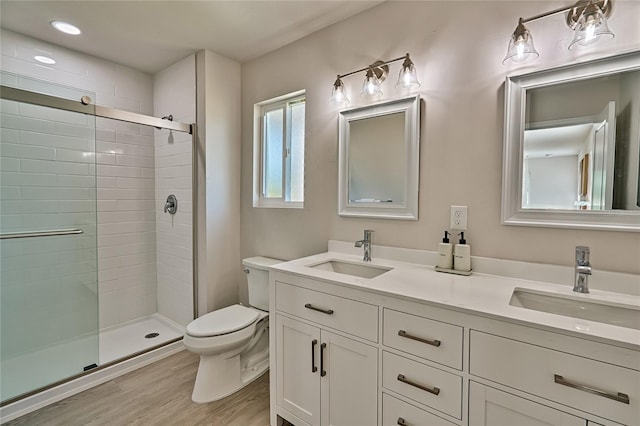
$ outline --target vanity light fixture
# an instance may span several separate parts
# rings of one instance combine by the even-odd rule
[[[417,72],[408,52],[405,56],[386,61],[377,61],[370,65],[364,68],[344,74],[338,75],[334,83],[330,101],[335,104],[340,105],[345,105],[349,103],[344,84],[342,80],[345,77],[362,72],[366,72],[365,79],[363,83],[361,95],[369,97],[379,97],[383,94],[380,85],[387,77],[389,69],[388,64],[402,60],[404,60],[398,77],[398,81],[396,87],[409,88],[419,87],[420,83],[417,77]]]
[[[50,25],[57,30],[67,34],[73,35],[77,35],[81,34],[81,30],[77,27],[76,26],[66,22],[57,20],[50,21]]]
[[[575,31],[575,36],[568,48],[573,51],[576,47],[589,45],[602,38],[608,37],[613,38],[614,34],[608,29],[607,18],[612,14],[613,0],[579,0],[574,5],[553,10],[528,18],[519,18],[518,24],[510,40],[506,56],[503,61],[503,65],[510,61],[519,62],[537,58],[539,55],[534,46],[532,35],[524,25],[526,23],[566,11],[566,25]]]

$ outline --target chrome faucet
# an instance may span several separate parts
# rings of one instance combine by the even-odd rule
[[[363,260],[368,262],[371,261],[371,235],[374,230],[364,230],[364,239],[355,242],[355,247],[363,247],[364,251],[364,255]]]
[[[575,280],[573,290],[574,292],[583,293],[589,293],[588,282],[588,278],[593,273],[589,259],[590,251],[589,247],[583,246],[576,246],[575,273]]]

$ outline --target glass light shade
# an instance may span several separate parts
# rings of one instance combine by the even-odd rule
[[[590,4],[578,21],[575,30],[575,35],[573,40],[569,46],[569,50],[573,50],[578,47],[587,46],[592,44],[603,38],[614,38],[614,34],[608,27],[606,18],[600,8],[594,4]]]
[[[520,21],[510,40],[507,53],[502,63],[505,64],[510,61],[515,62],[523,62],[530,59],[536,59],[539,55],[534,46],[533,38],[529,31],[524,26]]]
[[[349,100],[346,94],[346,91],[342,80],[338,77],[334,83],[330,100],[331,103],[338,105],[344,105],[349,104]]]
[[[370,67],[366,74],[366,76],[363,84],[361,96],[378,97],[383,94],[380,87],[380,82],[373,72]]]
[[[417,77],[417,73],[414,65],[411,61],[407,59],[403,65],[400,71],[398,81],[396,87],[408,88],[409,89],[415,87],[420,87],[421,85]]]

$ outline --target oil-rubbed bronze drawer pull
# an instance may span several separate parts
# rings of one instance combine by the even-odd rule
[[[324,309],[316,307],[315,307],[309,303],[308,303],[304,305],[305,307],[305,308],[320,312],[329,315],[331,315],[335,312],[331,309]]]
[[[317,371],[317,367],[315,365],[315,347],[318,342],[317,339],[313,339],[311,343],[312,365],[312,373],[314,373]]]
[[[324,351],[327,345],[325,344],[327,343],[322,343],[320,347],[320,373],[321,377],[327,376],[326,375],[326,371],[324,369]]]
[[[398,374],[397,379],[399,381],[409,385],[425,391],[431,393],[435,395],[439,395],[440,391],[439,387],[434,387],[430,388],[417,383],[412,381],[408,379],[402,374]]]
[[[397,421],[397,424],[400,426],[408,426],[404,419],[405,418],[399,417]]]
[[[398,333],[399,336],[413,340],[427,344],[437,347],[441,346],[441,341],[437,340],[432,340],[423,338],[408,334],[405,330],[399,330]]]
[[[566,380],[560,375],[554,374],[554,382],[558,384],[576,389],[593,394],[610,399],[626,404],[630,404],[630,400],[628,395],[620,392],[617,393],[617,395],[598,389],[585,385],[576,383]]]

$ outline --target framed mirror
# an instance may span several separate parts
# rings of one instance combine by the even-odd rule
[[[419,95],[339,112],[339,215],[345,216],[370,217],[392,219],[418,220],[419,143],[420,123],[420,100]]]
[[[589,229],[640,231],[640,52],[633,52],[612,57],[533,73],[507,77],[505,85],[505,123],[503,152],[502,223],[509,225],[540,226]]]

